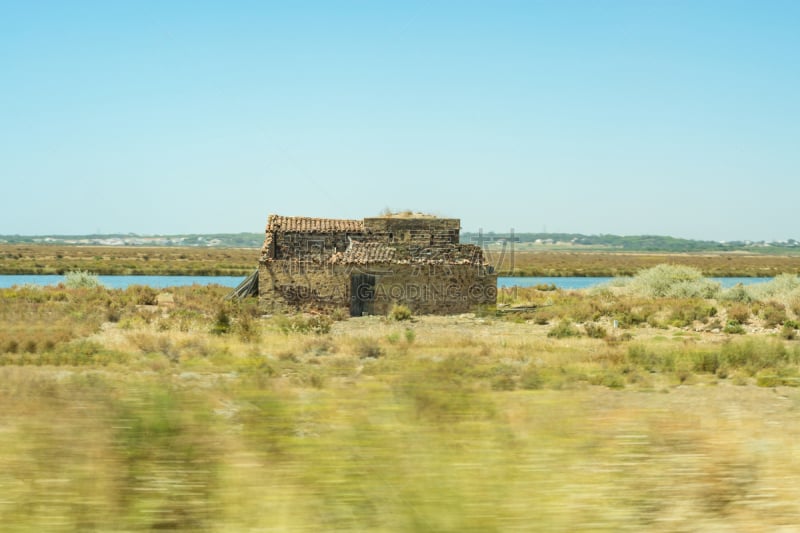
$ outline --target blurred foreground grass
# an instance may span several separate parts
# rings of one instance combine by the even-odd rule
[[[142,530],[158,529],[209,530],[496,531],[519,530],[699,530],[719,528],[732,523],[772,529],[800,521],[798,474],[798,395],[751,387],[687,387],[666,393],[593,389],[499,393],[452,386],[441,389],[410,370],[387,383],[380,380],[332,385],[321,390],[274,384],[264,389],[237,377],[199,384],[186,377],[103,375],[97,372],[56,372],[30,367],[0,369],[4,410],[0,440],[0,517],[5,531]]]
[[[399,321],[374,316],[335,322],[316,317],[260,317],[253,305],[220,304],[223,288],[187,287],[158,294],[145,288],[112,289],[20,288],[0,290],[0,523],[3,531],[143,531],[159,529],[194,531],[606,531],[792,530],[800,524],[800,391],[800,344],[780,332],[797,317],[789,304],[779,324],[763,313],[767,303],[752,299],[745,311],[735,308],[746,329],[744,335],[724,333],[711,324],[741,300],[649,299],[652,309],[632,295],[530,289],[504,300],[548,303],[530,315],[422,317]],[[649,313],[654,319],[611,325],[625,314]],[[548,335],[566,320],[578,335]],[[49,336],[47,324],[54,324],[60,335]]]

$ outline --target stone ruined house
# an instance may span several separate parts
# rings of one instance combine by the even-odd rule
[[[295,309],[328,311],[336,309],[346,310],[353,316],[388,313],[395,304],[404,304],[417,314],[446,314],[467,312],[479,305],[496,303],[496,276],[486,262],[480,246],[459,243],[460,220],[422,215],[399,216],[393,215],[357,220],[327,219],[270,215],[259,265],[257,282],[260,307],[267,311],[281,311]]]

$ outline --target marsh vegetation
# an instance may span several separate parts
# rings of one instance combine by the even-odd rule
[[[174,275],[245,276],[256,268],[260,250],[251,248],[154,247],[48,245],[44,244],[0,244],[0,274],[63,274],[73,271],[88,271],[102,275]]]
[[[192,286],[158,291],[143,286],[118,291],[93,286],[21,287],[0,290],[0,521],[10,531],[260,530],[425,531],[588,530],[715,530],[735,524],[757,531],[800,523],[797,452],[800,439],[800,342],[795,340],[800,312],[800,281],[791,274],[762,285],[721,289],[690,268],[659,267],[628,282],[585,291],[565,291],[548,287],[501,290],[498,307],[452,317],[419,317],[399,307],[389,316],[349,319],[342,315],[261,315],[253,302],[222,302],[228,288]]]
[[[784,273],[800,274],[800,255],[755,253],[677,253],[558,251],[537,251],[515,250],[512,263],[510,253],[490,252],[486,254],[500,275],[543,277],[556,276],[615,277],[636,275],[643,270],[667,263],[695,268],[708,277],[771,277]]]
[[[260,252],[257,248],[154,247],[122,246],[84,246],[41,244],[0,244],[0,274],[63,274],[70,271],[82,270],[104,275],[196,275],[245,276],[256,268]],[[676,264],[696,268],[709,277],[771,277],[784,273],[800,274],[800,255],[737,252],[725,253],[635,253],[591,251],[545,251],[515,250],[513,263],[510,254],[491,249],[486,254],[487,259],[502,276],[572,276],[595,277],[632,276],[642,270],[666,263]]]

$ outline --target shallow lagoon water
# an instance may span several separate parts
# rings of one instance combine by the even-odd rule
[[[229,287],[235,287],[245,279],[245,277],[231,276],[135,276],[113,275],[100,275],[99,279],[102,284],[109,288],[122,289],[132,285],[144,285],[156,288],[161,288],[179,286],[187,286],[196,284],[203,285],[216,284]],[[64,276],[58,275],[0,275],[0,288],[7,288],[16,285],[23,285],[27,284],[40,286],[55,285],[64,281]]]
[[[145,285],[156,288],[179,286],[216,284],[233,288],[243,281],[246,277],[230,276],[124,276],[102,275],[98,277],[102,284],[109,288],[118,288],[123,289],[132,285]],[[597,286],[615,279],[611,277],[498,277],[498,288],[517,286],[522,287],[529,287],[539,285],[554,285],[559,288],[566,289],[583,289]],[[64,277],[59,275],[0,275],[0,288],[7,288],[17,285],[29,284],[42,286],[49,285],[55,285],[64,281]],[[747,285],[772,280],[768,277],[732,277],[730,278],[710,278],[721,283],[722,287],[727,288],[740,283]]]
[[[520,287],[528,287],[540,285],[554,285],[559,288],[564,289],[583,289],[598,286],[616,279],[612,277],[498,277],[498,288],[502,288],[515,286]],[[730,288],[740,283],[744,285],[766,282],[774,279],[770,277],[715,277],[709,279],[719,282],[723,288]]]

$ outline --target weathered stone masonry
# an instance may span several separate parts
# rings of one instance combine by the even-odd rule
[[[460,220],[424,216],[400,217],[393,216],[369,218],[362,220],[340,220],[270,215],[259,265],[259,301],[264,310],[313,309],[319,310],[346,309],[351,315],[386,314],[395,303],[407,305],[413,312],[423,314],[445,314],[466,312],[481,304],[494,304],[496,300],[496,277],[486,263],[479,246],[459,244]]]

